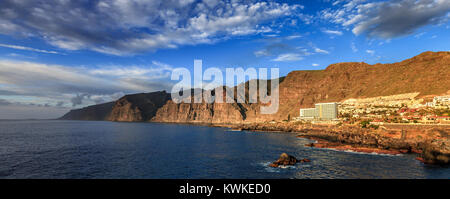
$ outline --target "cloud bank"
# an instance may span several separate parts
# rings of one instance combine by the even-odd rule
[[[446,0],[398,0],[375,2],[369,2],[365,0],[350,0],[344,1],[340,1],[334,1],[332,5],[339,6],[337,9],[329,8],[320,12],[320,16],[324,19],[343,26],[352,30],[355,35],[366,35],[373,38],[389,39],[406,35],[412,34],[418,29],[427,25],[435,25],[444,23],[450,19],[450,1]]]
[[[4,60],[0,60],[0,100],[0,104],[7,105],[7,103],[12,103],[46,105],[57,107],[65,106],[68,107],[76,107],[80,105],[96,104],[117,99],[127,93],[149,92],[159,90],[171,88],[171,82],[167,79],[172,69],[169,65],[154,61],[152,65],[148,66],[105,66],[93,68],[75,67],[56,65],[51,65],[29,62]],[[10,100],[4,100],[5,96]]]
[[[164,48],[176,48],[181,45],[191,45],[207,43],[212,43],[232,37],[272,32],[273,26],[272,21],[285,17],[303,17],[300,12],[303,6],[272,2],[261,2],[242,0],[231,0],[227,1],[211,0],[196,1],[192,0],[155,0],[149,1],[131,0],[127,1],[119,0],[102,0],[84,1],[50,0],[43,1],[27,0],[20,1],[10,0],[1,0],[0,5],[0,34],[15,35],[26,37],[38,37],[52,45],[64,49],[71,50],[88,49],[103,53],[117,55],[125,55],[145,51],[153,51]]]

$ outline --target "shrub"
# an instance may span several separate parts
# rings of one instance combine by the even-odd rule
[[[369,128],[372,128],[376,130],[379,128],[379,125],[375,125],[371,124],[370,123]]]
[[[361,128],[368,128],[368,127],[370,123],[370,121],[366,120],[365,121],[361,121],[360,124]]]

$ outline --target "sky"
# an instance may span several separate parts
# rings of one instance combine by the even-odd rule
[[[334,63],[343,62],[389,63],[401,61],[427,51],[450,51],[450,0],[308,0],[274,1],[230,0],[226,1],[210,0],[22,0],[1,0],[0,5],[0,119],[47,119],[60,117],[69,110],[115,100],[126,94],[164,90],[170,91],[175,81],[170,80],[171,71],[181,66],[193,70],[194,59],[203,59],[203,68],[216,67],[222,70],[229,67],[278,67],[283,77],[293,70],[321,70]]]

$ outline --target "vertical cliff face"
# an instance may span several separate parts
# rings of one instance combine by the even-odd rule
[[[175,103],[174,101],[170,100],[162,107],[157,111],[156,116],[151,120],[154,121],[160,122],[203,123],[230,123],[241,122],[245,120],[246,116],[246,112],[244,108],[237,103],[235,98],[230,95],[226,95],[226,90],[225,87],[222,93],[223,101],[227,101],[227,97],[234,103],[207,103],[204,101],[201,103],[195,103],[195,99],[200,99],[203,97],[200,95],[194,95],[190,97],[191,103]]]
[[[312,71],[293,71],[284,78],[280,78],[279,95],[279,108],[277,113],[268,115],[261,114],[260,109],[264,104],[248,102],[248,92],[244,93],[247,100],[243,103],[237,103],[237,96],[223,95],[230,97],[234,103],[193,103],[174,103],[170,98],[170,94],[163,92],[145,93],[125,96],[115,102],[74,110],[65,115],[62,119],[102,120],[121,121],[145,121],[168,122],[197,123],[236,123],[270,121],[274,120],[278,121],[298,116],[298,108],[311,107],[318,102],[338,102],[349,98],[372,97],[418,92],[422,95],[439,94],[445,93],[450,90],[450,52],[425,52],[415,57],[394,64],[380,64],[370,65],[362,62],[340,63],[331,65],[324,70]],[[248,81],[244,86],[248,88]]]
[[[158,110],[156,115],[151,121],[166,122],[179,122],[183,123],[187,122],[192,123],[229,123],[243,121],[244,117],[241,112],[240,108],[235,104],[219,103],[221,104],[215,103],[210,104],[208,103],[183,103],[177,104],[172,101],[170,101]]]
[[[155,116],[158,109],[160,108],[170,100],[170,95],[164,91],[160,91],[162,92],[144,93],[131,95],[127,95],[123,97],[116,101],[111,111],[106,120],[115,121],[125,121],[129,122],[134,121],[149,121]]]

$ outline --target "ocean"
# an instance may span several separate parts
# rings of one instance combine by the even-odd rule
[[[231,129],[189,125],[153,123],[134,123],[94,121],[34,120],[0,121],[0,178],[58,178],[79,178],[83,179],[100,178],[114,178],[201,179],[229,178],[248,179],[273,179],[318,178],[322,179],[385,178],[439,178],[450,179],[450,167],[446,167],[425,165],[415,159],[415,155],[381,155],[339,151],[306,147],[304,145],[314,141],[297,137],[292,133],[282,133],[231,131]],[[283,151],[300,159],[307,158],[312,161],[283,168],[268,168],[269,163],[276,160]]]

